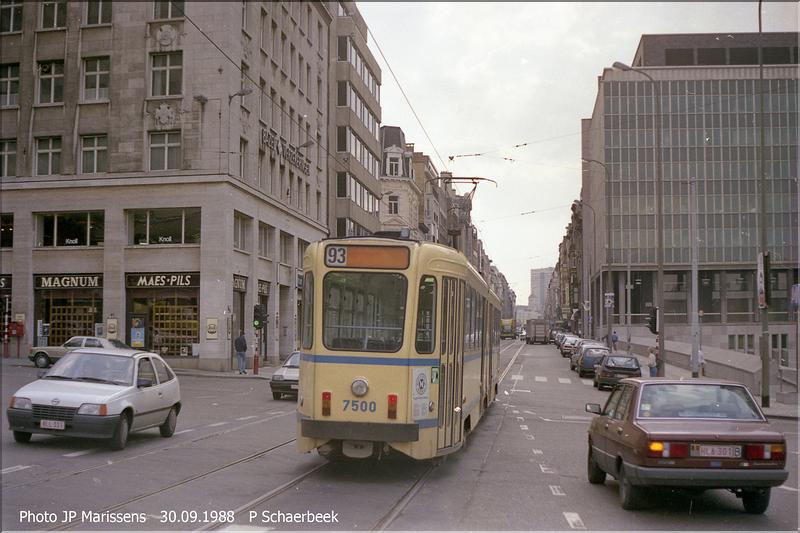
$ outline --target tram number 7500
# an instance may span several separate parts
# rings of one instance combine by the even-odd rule
[[[349,400],[345,399],[343,402],[343,411],[366,412],[376,412],[377,406],[375,401],[365,401]]]

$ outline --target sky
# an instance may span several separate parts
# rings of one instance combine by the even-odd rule
[[[570,205],[581,194],[580,120],[591,116],[597,92],[598,77],[617,60],[630,65],[642,34],[758,32],[758,2],[600,3],[495,3],[491,2],[441,3],[357,2],[371,33],[369,45],[382,70],[382,125],[400,126],[416,150],[430,155],[437,169],[453,171],[454,176],[478,176],[496,180],[497,186],[487,182],[479,185],[473,201],[472,218],[491,260],[502,271],[516,294],[517,304],[526,305],[530,289],[529,269],[556,266],[559,245],[570,219]],[[794,2],[763,2],[763,31],[798,31],[798,4]],[[398,86],[404,91],[423,127],[418,122]],[[475,153],[486,154],[474,157],[448,157]],[[455,186],[462,193],[472,186]]]

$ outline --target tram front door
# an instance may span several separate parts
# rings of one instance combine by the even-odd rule
[[[440,360],[440,370],[438,422],[438,449],[445,449],[460,444],[462,437],[462,383],[463,369],[461,364],[463,351],[463,316],[465,285],[463,281],[444,276],[442,286],[442,298]]]

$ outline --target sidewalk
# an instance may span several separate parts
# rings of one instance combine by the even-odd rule
[[[773,385],[770,390],[770,407],[762,407],[761,400],[761,396],[757,394],[759,391],[751,390],[759,406],[767,417],[771,419],[779,419],[798,420],[798,405],[794,404],[786,404],[775,401],[778,385]],[[669,364],[665,364],[665,377],[676,379],[691,379],[691,371]],[[648,372],[647,361],[647,357],[631,354],[638,358],[644,375]],[[627,355],[627,351],[619,350],[614,354],[620,354]]]

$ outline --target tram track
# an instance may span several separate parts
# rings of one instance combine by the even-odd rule
[[[96,512],[103,513],[115,511],[135,502],[143,500],[165,492],[219,472],[232,467],[258,458],[290,444],[294,443],[296,439],[293,438],[248,455],[188,477],[168,485],[136,496],[102,509]],[[50,531],[68,530],[77,525],[83,525],[82,520],[74,520],[72,521],[63,523],[46,530]]]
[[[423,486],[428,477],[438,465],[433,463],[424,471],[404,494],[375,524],[370,531],[384,531],[401,514]]]

